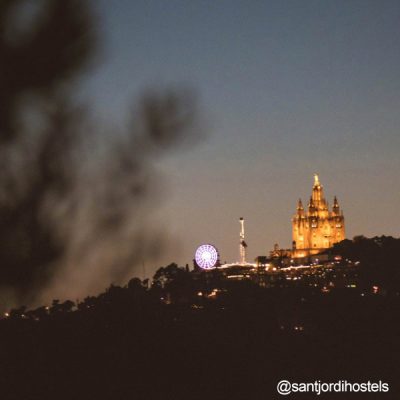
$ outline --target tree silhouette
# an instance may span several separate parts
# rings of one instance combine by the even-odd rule
[[[357,236],[352,240],[346,240],[334,245],[333,252],[340,255],[345,259],[360,263],[360,279],[365,289],[370,290],[372,286],[377,286],[389,291],[398,292],[400,284],[400,264],[398,260],[398,255],[400,251],[400,240],[389,236],[384,236],[369,238],[362,236]]]
[[[52,263],[64,254],[66,244],[60,240],[54,227],[46,216],[46,203],[51,199],[58,201],[70,193],[72,182],[71,154],[76,140],[76,119],[68,105],[72,99],[67,90],[72,81],[89,61],[93,48],[92,24],[87,1],[56,2],[49,0],[40,3],[36,16],[24,30],[17,18],[26,11],[27,2],[21,0],[1,1],[0,11],[0,154],[3,172],[0,179],[1,196],[0,203],[0,239],[2,243],[0,251],[0,288],[6,286],[13,288],[17,299],[30,302],[33,291],[48,281],[51,275]]]
[[[159,251],[161,236],[145,230],[146,205],[156,196],[150,164],[151,160],[188,132],[196,113],[192,95],[178,90],[146,92],[132,113],[132,123],[118,140],[111,141],[109,134],[104,156],[108,161],[103,168],[84,168],[81,159],[91,158],[84,148],[89,137],[98,147],[101,135],[95,135],[104,129],[84,111],[75,94],[79,78],[93,59],[96,41],[95,24],[90,2],[85,0],[54,1],[46,0],[34,4],[34,10],[27,8],[30,2],[23,0],[3,0],[0,4],[0,164],[2,172],[0,177],[0,305],[33,303],[43,289],[50,291],[48,295],[65,297],[76,296],[102,288],[112,281],[120,281],[126,278],[135,262]]]
[[[93,50],[93,40],[92,19],[88,2],[84,0],[73,0],[66,2],[61,2],[46,0],[40,3],[37,18],[26,28],[22,29],[23,21],[18,21],[18,16],[26,12],[23,8],[27,6],[27,0],[2,0],[0,8],[0,140],[4,143],[15,141],[23,132],[20,127],[24,103],[24,98],[28,95],[35,95],[41,98],[48,99],[49,94],[60,90],[62,85],[68,84],[88,62]]]

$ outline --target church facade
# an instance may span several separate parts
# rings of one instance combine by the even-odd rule
[[[314,176],[314,183],[311,196],[308,205],[307,210],[304,209],[301,199],[299,199],[296,212],[292,220],[292,236],[293,240],[292,253],[292,258],[298,258],[307,257],[311,255],[317,254],[331,247],[336,243],[345,239],[345,222],[342,210],[335,195],[331,211],[323,193],[323,188],[316,173]]]

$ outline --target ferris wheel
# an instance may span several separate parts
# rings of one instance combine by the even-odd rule
[[[203,244],[198,247],[195,253],[195,261],[199,267],[206,270],[215,268],[219,259],[219,255],[218,251],[216,247],[210,244]]]

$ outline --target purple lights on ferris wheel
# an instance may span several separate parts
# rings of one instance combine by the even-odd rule
[[[218,251],[213,245],[209,244],[203,244],[197,248],[195,255],[195,260],[198,266],[203,269],[211,269],[215,268],[218,261],[219,256]]]

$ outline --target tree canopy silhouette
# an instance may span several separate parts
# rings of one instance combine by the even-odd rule
[[[150,160],[176,140],[189,132],[195,115],[195,107],[192,95],[178,90],[150,91],[143,96],[132,114],[132,122],[118,139],[112,140],[108,136],[104,158],[108,161],[104,167],[86,167],[83,160],[93,156],[84,150],[88,140],[92,140],[92,146],[101,146],[98,132],[107,130],[91,117],[76,98],[78,79],[93,61],[97,43],[96,26],[91,3],[85,0],[54,1],[48,0],[34,3],[24,0],[2,0],[0,4],[0,208],[0,306],[31,303],[42,289],[52,287],[64,297],[78,296],[83,292],[97,290],[132,275],[131,269],[134,262],[161,248],[160,235],[150,233],[143,229],[146,213],[145,207],[155,195]]]
[[[20,0],[7,0],[0,3],[0,139],[1,167],[0,188],[1,192],[0,209],[0,287],[12,287],[17,298],[21,296],[28,300],[25,296],[49,279],[53,262],[64,254],[66,244],[61,241],[54,227],[46,216],[46,203],[50,198],[61,199],[70,192],[72,184],[71,152],[75,146],[77,117],[71,107],[71,96],[68,92],[69,86],[88,62],[93,52],[94,38],[91,15],[87,1],[74,0],[66,2],[46,1],[40,3],[35,11],[27,9],[27,2]],[[34,13],[26,27],[20,16]]]

